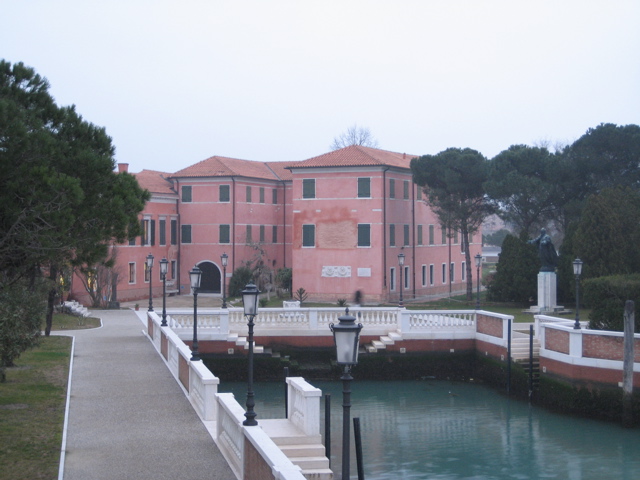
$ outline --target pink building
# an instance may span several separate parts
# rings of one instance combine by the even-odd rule
[[[272,276],[280,268],[293,268],[293,291],[304,287],[311,300],[336,301],[341,298],[352,300],[356,291],[363,292],[365,302],[397,302],[401,291],[404,299],[464,290],[466,280],[465,257],[458,234],[443,232],[436,217],[424,201],[421,188],[413,184],[409,164],[415,156],[358,146],[352,146],[299,162],[259,162],[219,157],[212,157],[172,174],[145,170],[135,175],[141,186],[151,191],[152,197],[141,216],[146,235],[126,245],[117,246],[119,272],[118,297],[120,301],[148,298],[149,278],[144,261],[149,253],[155,257],[152,284],[154,295],[162,295],[158,260],[164,257],[170,262],[168,289],[185,294],[190,294],[188,271],[196,265],[203,270],[201,293],[221,294],[223,277],[220,256],[226,253],[229,257],[226,282],[237,267],[259,258]],[[471,258],[482,249],[479,232],[471,241]],[[86,292],[74,287],[73,296],[81,301],[87,302]],[[404,254],[404,266],[399,265],[399,253]]]

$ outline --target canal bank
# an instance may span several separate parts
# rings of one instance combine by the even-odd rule
[[[615,424],[558,414],[500,394],[484,385],[426,378],[413,381],[376,381],[362,380],[359,365],[353,368],[351,415],[360,419],[363,443],[365,479],[370,480],[413,480],[438,479],[511,480],[516,479],[595,480],[610,479],[633,480],[640,478],[640,460],[637,455],[640,444],[638,430],[625,429]],[[338,377],[331,382],[313,382],[323,393],[330,395],[331,464],[333,471],[341,471],[342,385]],[[284,413],[282,384],[258,382],[254,385],[257,419],[282,418]],[[221,382],[219,391],[232,392],[241,404],[246,398],[246,382]],[[351,438],[352,478],[356,478],[355,451]],[[321,419],[325,418],[324,403],[321,403]]]
[[[360,354],[358,364],[353,371],[359,380],[372,381],[390,381],[443,380],[486,385],[499,394],[542,407],[554,412],[617,423],[622,423],[622,389],[603,384],[589,388],[585,385],[575,385],[557,378],[535,375],[530,379],[527,363],[512,362],[510,374],[507,362],[473,351],[407,353],[403,354],[393,353]],[[335,350],[331,348],[294,348],[288,347],[274,354],[256,355],[254,359],[254,378],[259,382],[281,382],[286,368],[290,376],[300,376],[312,384],[339,379],[342,372],[335,363]],[[247,381],[247,358],[243,355],[228,355],[211,354],[202,356],[205,364],[222,382]],[[633,397],[633,422],[630,427],[640,427],[640,395],[636,392]]]

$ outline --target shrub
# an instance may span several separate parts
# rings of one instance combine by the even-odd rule
[[[229,296],[232,297],[240,296],[246,285],[253,282],[253,273],[251,269],[247,266],[239,267],[234,271],[229,283]]]
[[[535,247],[512,235],[507,235],[502,245],[502,250],[499,261],[496,267],[496,271],[488,285],[488,301],[515,302],[524,305],[528,304],[532,298],[536,298],[537,292],[537,274],[540,266]]]
[[[302,287],[295,291],[294,297],[298,302],[299,300],[301,307],[303,303],[306,300],[308,296],[304,288],[303,289]]]
[[[636,305],[640,305],[640,273],[632,275],[617,275],[588,279],[583,282],[583,288],[585,304],[591,308],[589,328],[599,330],[624,331],[624,308],[626,300],[633,300]],[[634,331],[640,334],[640,315],[636,314]]]

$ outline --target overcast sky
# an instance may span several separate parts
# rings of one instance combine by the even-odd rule
[[[570,143],[599,123],[640,124],[640,4],[637,0],[469,1],[460,0],[317,1],[111,0],[0,0],[0,57],[11,62],[23,62],[48,79],[59,106],[73,104],[85,119],[106,129],[116,145],[116,161],[129,163],[131,172],[150,169],[173,172],[214,155],[261,161],[303,160],[327,152],[333,139],[353,124],[369,128],[382,149],[413,154],[433,154],[450,147],[471,147],[490,158],[513,144]]]

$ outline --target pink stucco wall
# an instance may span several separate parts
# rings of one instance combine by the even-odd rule
[[[188,272],[196,265],[206,269],[215,291],[220,292],[222,279],[221,254],[229,255],[226,283],[234,270],[259,256],[274,273],[281,267],[293,268],[293,289],[304,288],[309,294],[309,299],[336,301],[341,298],[352,299],[357,289],[364,293],[364,301],[398,301],[401,287],[405,299],[465,289],[464,255],[460,247],[460,236],[457,241],[444,239],[437,218],[426,204],[418,186],[413,184],[407,160],[407,168],[382,166],[337,166],[330,168],[306,168],[294,165],[285,180],[274,175],[274,179],[237,176],[175,176],[163,173],[161,187],[156,189],[148,171],[138,177],[142,186],[151,190],[153,195],[139,219],[155,220],[155,245],[142,245],[139,237],[134,244],[117,245],[120,276],[117,298],[121,301],[148,298],[149,284],[145,279],[144,261],[149,252],[154,255],[153,292],[158,297],[162,291],[158,261],[163,257],[176,262],[175,278],[169,273],[170,289],[186,294],[190,293]],[[315,246],[302,246],[302,231],[305,224],[315,225]],[[370,246],[358,246],[358,224],[370,225]],[[311,199],[302,198],[303,179],[315,179],[316,197]],[[370,198],[358,198],[358,178],[370,178]],[[74,282],[73,292],[75,298],[87,303],[80,282]],[[171,219],[177,220],[177,243],[171,246],[170,237]],[[406,284],[397,264],[400,251],[405,254]],[[219,225],[230,225],[229,242],[221,242]],[[472,239],[471,258],[481,250],[479,233]],[[166,243],[160,246],[160,219],[166,219]],[[181,236],[181,226],[191,226],[191,240],[188,244]],[[220,189],[225,184],[229,189],[229,201],[220,202]],[[191,187],[191,201],[182,201],[183,187]],[[247,226],[251,226],[252,242],[247,242]],[[134,265],[135,276],[129,278],[130,264]],[[395,228],[395,242],[391,238],[391,228]],[[454,278],[450,277],[450,264],[453,264]],[[251,188],[251,199],[247,198],[247,187]],[[408,229],[408,237],[405,243],[405,225]],[[238,161],[253,165],[258,162]],[[394,182],[395,195],[390,194]],[[264,238],[259,238],[262,226]],[[264,199],[259,193],[264,188]]]

